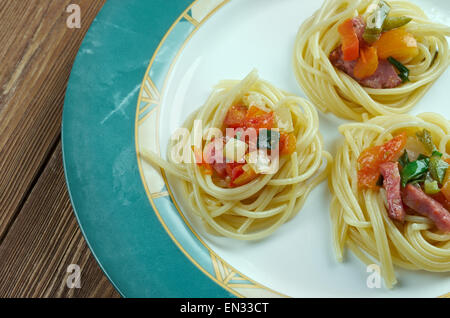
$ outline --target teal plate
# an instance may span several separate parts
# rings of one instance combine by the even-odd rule
[[[91,250],[103,270],[120,294],[126,297],[234,297],[238,294],[214,281],[211,259],[207,252],[201,251],[195,261],[186,257],[186,251],[179,248],[161,224],[157,214],[152,213],[152,207],[142,182],[135,150],[135,120],[136,108],[144,76],[148,73],[151,58],[157,50],[164,35],[174,25],[174,21],[182,22],[173,34],[175,44],[195,29],[194,20],[179,19],[193,2],[189,0],[166,1],[162,0],[143,1],[139,0],[108,0],[94,21],[79,51],[68,85],[64,108],[62,130],[63,156],[67,183],[73,206],[82,231]],[[181,227],[177,236],[186,239],[196,240],[189,228]],[[154,68],[157,84],[167,71],[162,63]],[[170,198],[161,198],[169,202],[161,201],[159,205],[170,204]]]

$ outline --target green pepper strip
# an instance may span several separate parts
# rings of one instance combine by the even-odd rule
[[[387,17],[384,22],[383,27],[383,31],[389,31],[394,29],[399,28],[407,24],[412,21],[412,18],[404,16],[400,16],[402,17]]]
[[[439,187],[438,182],[427,177],[424,184],[424,189],[426,194],[431,195],[439,193],[441,191]]]
[[[391,8],[385,1],[381,0],[378,5],[374,12],[367,18],[367,25],[363,35],[364,40],[368,43],[371,44],[378,40],[381,35],[383,28],[384,23],[390,12]]]
[[[434,145],[431,134],[428,130],[425,129],[421,132],[417,132],[416,135],[421,143],[422,143],[429,152],[432,153],[437,151],[437,147]]]
[[[430,171],[432,178],[440,184],[443,184],[446,173],[449,166],[448,163],[443,160],[442,159],[442,153],[438,152],[439,151],[434,151],[431,158],[430,159]]]

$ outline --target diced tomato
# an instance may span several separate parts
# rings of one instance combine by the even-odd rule
[[[275,118],[274,112],[266,112],[252,105],[248,111],[245,118],[244,123],[245,128],[255,128],[259,133],[259,129],[269,129],[274,128],[274,124]]]
[[[246,115],[247,118],[254,118],[268,114],[267,113],[267,112],[255,106],[251,106],[248,110],[248,111]]]
[[[359,166],[358,175],[358,183],[361,188],[376,188],[376,184],[380,176],[379,166],[383,163],[397,160],[400,156],[406,144],[407,138],[406,132],[403,132],[383,145],[368,148],[363,151],[358,159]]]
[[[192,148],[194,152],[195,162],[198,166],[202,168],[204,173],[207,175],[211,175],[213,174],[213,170],[211,165],[204,160],[203,161],[203,156],[202,151],[198,148],[194,146],[192,146]]]
[[[354,28],[352,19],[350,18],[345,21],[338,27],[338,31],[341,35],[342,45],[343,57],[345,61],[352,61],[358,59],[360,51],[359,50],[360,46],[359,44],[359,40]]]
[[[395,160],[395,161],[401,156],[406,145],[407,139],[407,132],[403,132],[398,135],[386,143],[382,146],[382,152],[380,155],[380,160],[383,162],[381,163],[386,162]]]
[[[243,163],[242,165],[238,165],[233,168],[231,175],[231,181],[233,182],[240,176],[244,173],[243,167]]]
[[[239,104],[235,105],[233,105],[228,111],[224,121],[224,124],[226,128],[238,128],[243,126],[243,123],[246,117],[247,111],[247,107],[243,105]]]
[[[242,169],[243,173],[241,173],[238,177],[233,180],[232,179],[231,185],[232,187],[236,187],[244,185],[250,182],[255,179],[258,175],[252,168],[247,165],[246,169],[245,171],[243,166]]]
[[[212,175],[213,173],[213,169],[211,165],[205,162],[205,163],[202,164],[202,166],[203,170],[206,175]]]
[[[225,168],[226,174],[230,179],[230,186],[235,187],[244,185],[256,178],[258,175],[250,166],[246,164],[242,164],[233,162],[234,163],[227,163]]]
[[[366,48],[361,48],[360,53],[360,57],[355,67],[354,72],[355,77],[359,79],[363,79],[369,77],[375,73],[377,69],[379,64],[377,52],[376,48],[372,47],[364,47]]]
[[[232,162],[230,163],[226,163],[225,166],[226,175],[230,177],[233,181],[233,176],[237,177],[239,172],[244,164],[240,163]]]
[[[297,144],[297,140],[295,135],[291,133],[287,134],[285,133],[281,133],[279,147],[280,155],[289,155],[295,152]]]
[[[194,153],[195,163],[200,164],[203,162],[203,155],[201,149],[198,148],[194,146],[192,146],[192,149]]]

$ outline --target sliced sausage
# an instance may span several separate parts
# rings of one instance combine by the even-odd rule
[[[386,195],[388,203],[388,213],[391,218],[400,222],[404,222],[405,217],[406,213],[403,204],[401,194],[401,179],[399,170],[397,162],[387,162],[380,165],[380,171],[384,179],[383,182],[383,186],[386,191]]]
[[[427,217],[432,220],[438,229],[446,233],[450,233],[450,212],[446,209],[440,203],[424,193],[421,189],[414,186],[409,183],[402,192],[402,196],[404,204],[420,214]]]

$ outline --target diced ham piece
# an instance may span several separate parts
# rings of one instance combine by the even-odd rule
[[[402,80],[397,73],[393,65],[386,60],[379,60],[378,68],[374,74],[369,77],[365,78],[361,80],[358,80],[362,86],[379,89],[390,88],[394,88],[402,84]]]
[[[391,218],[400,222],[404,222],[406,212],[403,205],[401,194],[401,179],[398,164],[397,162],[387,162],[380,165],[379,169],[384,179],[383,182],[384,189],[385,187],[388,204],[388,213]]]
[[[365,21],[364,20],[361,16],[359,16],[352,19],[353,27],[356,34],[360,43],[360,45],[366,42],[365,41],[363,38],[363,35],[365,31],[366,25]]]
[[[375,73],[367,78],[361,79],[357,79],[354,75],[354,69],[357,63],[357,60],[353,61],[344,61],[341,46],[340,46],[330,54],[330,61],[335,67],[344,72],[350,76],[354,79],[361,85],[365,87],[379,89],[394,88],[402,84],[402,80],[398,75],[393,65],[386,60],[379,60],[379,64],[377,69]]]
[[[450,233],[450,212],[441,205],[440,203],[424,193],[421,189],[414,186],[410,184],[408,184],[403,191],[403,200],[404,204],[420,214],[427,217],[433,221],[437,228],[445,233]]]

